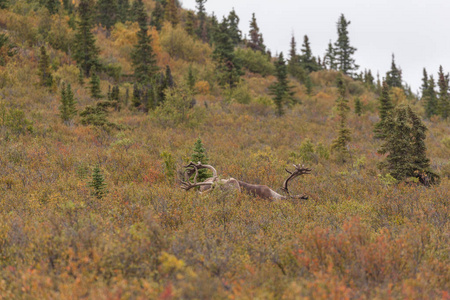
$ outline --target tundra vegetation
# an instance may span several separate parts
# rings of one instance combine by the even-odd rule
[[[393,60],[390,72],[376,81],[370,70],[360,72],[352,56],[356,49],[349,38],[353,23],[338,15],[337,32],[323,57],[312,53],[307,35],[299,51],[293,36],[289,55],[272,57],[254,14],[245,39],[239,28],[239,18],[234,10],[222,19],[207,13],[207,0],[198,0],[195,12],[181,8],[178,1],[126,0],[108,1],[0,0],[0,299],[391,299],[449,299],[450,284],[450,151],[448,75],[441,68],[435,77],[424,69],[421,95],[414,95],[401,78],[401,69]],[[308,200],[292,197],[274,202],[248,193],[215,188],[206,194],[180,189],[183,167],[195,158],[217,168],[219,179],[235,178],[246,183],[266,185],[281,195],[286,168],[296,163],[312,169],[311,173],[289,182],[290,195],[307,194]]]

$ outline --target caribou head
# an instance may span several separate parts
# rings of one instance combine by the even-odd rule
[[[199,187],[200,193],[209,192],[218,184],[224,189],[233,189],[239,191],[239,192],[243,190],[255,196],[265,199],[275,200],[296,199],[308,199],[308,196],[304,195],[290,195],[288,188],[288,183],[293,179],[304,174],[310,174],[311,170],[300,165],[294,165],[294,171],[285,170],[291,175],[283,182],[282,191],[286,193],[286,196],[281,195],[267,186],[265,185],[260,185],[250,184],[233,178],[225,179],[218,179],[217,172],[215,168],[210,165],[204,165],[199,162],[196,164],[191,162],[185,167],[184,175],[184,179],[181,183],[181,187],[187,191],[195,187]],[[211,177],[202,182],[197,182],[198,172],[201,169],[209,169],[213,172],[213,177]],[[189,182],[193,174],[194,176],[193,182]]]

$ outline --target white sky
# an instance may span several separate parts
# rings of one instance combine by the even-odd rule
[[[225,14],[226,17],[233,7],[240,18],[240,30],[248,34],[251,16],[254,11],[266,45],[274,53],[283,51],[287,58],[292,32],[295,36],[299,50],[303,42],[303,35],[308,35],[314,55],[323,57],[329,41],[335,42],[337,36],[336,23],[341,13],[350,21],[349,30],[350,44],[358,49],[355,54],[356,63],[360,65],[360,70],[371,69],[374,77],[379,70],[381,78],[390,69],[392,52],[398,65],[403,71],[403,80],[412,86],[413,92],[418,92],[421,82],[423,67],[436,79],[439,65],[442,65],[446,73],[450,71],[450,0],[284,0],[271,1],[267,0],[208,0],[205,5],[208,14],[214,12],[220,21]],[[195,10],[195,0],[180,0],[184,8]]]

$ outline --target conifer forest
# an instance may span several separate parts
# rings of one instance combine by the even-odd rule
[[[207,0],[196,0],[196,9],[186,9],[176,0],[0,0],[0,299],[450,299],[450,70],[423,68],[421,91],[415,94],[402,77],[402,69],[394,55],[388,58],[389,71],[383,75],[359,65],[355,57],[359,47],[350,39],[354,24],[343,14],[335,16],[336,26],[327,48],[320,53],[313,53],[309,36],[302,33],[286,41],[287,52],[274,52],[266,45],[257,14],[251,15],[249,24],[243,24],[232,6],[225,17],[210,13]]]

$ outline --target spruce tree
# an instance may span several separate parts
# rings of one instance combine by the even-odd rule
[[[423,71],[423,75],[421,88],[422,92],[422,100],[425,100],[427,96],[428,88],[429,79],[428,76],[426,69],[424,67]]]
[[[90,85],[90,89],[91,97],[95,99],[99,99],[103,97],[101,93],[100,80],[99,76],[94,72],[91,77],[91,79],[89,83]]]
[[[191,36],[193,36],[195,32],[195,17],[194,12],[190,11],[187,12],[187,13],[185,25],[185,29],[187,33]]]
[[[351,76],[359,67],[355,62],[354,58],[352,57],[357,49],[351,46],[350,47],[350,43],[348,34],[348,26],[352,23],[346,20],[344,15],[342,13],[337,23],[338,40],[335,43],[335,47],[334,51],[337,63],[337,68],[345,74]]]
[[[428,88],[425,95],[426,95],[425,100],[425,112],[427,117],[429,118],[434,115],[438,115],[438,99],[436,94],[435,87],[436,87],[434,79],[432,75],[429,76],[428,84]]]
[[[449,86],[449,74],[445,75],[442,66],[440,66],[438,75],[439,77],[438,81],[439,91],[439,99],[438,108],[439,114],[443,119],[447,119],[450,113],[450,107]]]
[[[288,63],[287,69],[289,73],[290,74],[298,80],[303,82],[304,81],[306,77],[306,73],[304,69],[302,68],[300,60],[300,56],[297,52],[297,48],[296,41],[294,35],[292,35],[290,46],[289,58]]]
[[[369,70],[364,72],[364,82],[367,88],[372,89],[374,88],[374,78],[370,69]]]
[[[71,85],[69,84],[68,83],[67,88],[64,83],[63,83],[61,91],[61,104],[59,107],[60,112],[60,116],[64,123],[67,123],[71,121],[76,114],[77,113],[76,106],[76,102],[74,99],[74,95],[71,88]]]
[[[129,0],[118,0],[117,5],[117,21],[119,21],[124,24],[129,20],[130,16],[130,4]]]
[[[95,198],[101,199],[105,196],[106,192],[106,185],[104,177],[100,169],[99,165],[96,165],[93,170],[92,177],[92,181],[87,185],[93,189],[91,193],[91,195],[97,197]]]
[[[313,84],[310,76],[308,75],[307,75],[304,81],[306,82],[304,82],[306,89],[307,96],[308,94],[310,97],[313,91]]]
[[[381,165],[396,179],[400,181],[410,177],[417,177],[422,184],[438,183],[439,177],[429,169],[429,160],[426,156],[426,147],[424,141],[426,137],[426,131],[427,129],[415,112],[408,106],[401,105],[393,110],[391,114],[387,117],[385,125],[385,140],[378,152],[381,154],[387,154],[386,160]]]
[[[60,1],[56,0],[41,0],[39,1],[41,5],[46,7],[49,13],[53,15],[54,14],[58,13],[59,9],[60,9],[61,5]]]
[[[357,116],[361,116],[362,110],[362,103],[359,97],[357,97],[355,98],[354,109],[355,113]]]
[[[137,0],[137,20],[139,24],[139,30],[137,34],[138,39],[138,43],[134,47],[132,54],[132,61],[134,68],[134,76],[136,81],[140,84],[144,85],[149,84],[151,79],[155,74],[157,72],[158,68],[156,64],[156,59],[151,45],[152,37],[148,33],[147,17],[142,0]]]
[[[307,35],[305,35],[304,38],[304,43],[303,41],[301,52],[302,52],[301,59],[301,64],[303,68],[304,69],[309,73],[319,70],[319,68],[317,62],[315,58],[312,54],[312,51],[310,45],[309,39]]]
[[[205,33],[206,25],[206,17],[205,4],[208,0],[195,0],[197,4],[196,6],[197,10],[197,16],[199,21],[199,25],[197,29],[197,33],[198,37],[202,39],[203,42],[207,42],[206,41],[207,34]]]
[[[241,43],[242,39],[242,34],[239,28],[239,25],[240,19],[233,8],[231,12],[229,14],[227,19],[229,28],[229,35],[234,45],[236,46]]]
[[[395,63],[395,57],[393,53],[392,56],[391,70],[387,72],[386,77],[386,82],[389,87],[395,87],[402,88],[402,73],[401,69],[397,68],[396,64]]]
[[[389,94],[390,90],[390,89],[386,81],[383,81],[383,83],[380,97],[379,98],[379,107],[380,121],[375,124],[374,129],[375,137],[378,138],[384,138],[385,136],[385,125],[386,119],[387,117],[394,107],[394,106],[391,99]]]
[[[203,164],[208,164],[209,160],[206,153],[206,149],[205,149],[201,139],[199,138],[198,138],[194,145],[193,152],[191,156],[191,160],[195,163],[201,162]],[[198,173],[198,175],[197,180],[200,182],[212,176],[210,171],[206,169],[200,169]]]
[[[195,93],[195,89],[196,79],[193,72],[192,67],[192,65],[190,65],[188,71],[188,73],[186,81],[187,85],[191,92]]]
[[[94,35],[91,31],[93,27],[92,16],[92,5],[90,0],[81,0],[78,6],[79,21],[77,21],[77,29],[75,34],[74,45],[74,51],[73,56],[77,63],[83,71],[85,77],[89,77],[91,69],[99,66],[98,58],[99,50],[95,44],[96,41]]]
[[[326,67],[330,70],[336,70],[337,68],[337,64],[335,50],[332,45],[331,40],[328,45],[328,47],[326,53],[324,57],[324,63]]]
[[[167,3],[165,7],[165,19],[173,25],[171,26],[175,26],[179,23],[178,8],[176,1],[177,0],[167,0]]]
[[[98,0],[96,4],[96,8],[97,12],[96,16],[97,24],[101,24],[103,26],[109,31],[110,31],[117,21],[119,17],[118,4],[117,0]]]
[[[164,12],[164,7],[158,2],[156,2],[155,7],[151,14],[151,18],[150,25],[154,27],[159,31],[162,29],[162,25],[164,21],[165,11]]]
[[[263,37],[257,24],[255,13],[252,13],[252,18],[250,22],[250,30],[249,35],[250,39],[247,44],[248,47],[255,51],[259,51],[265,53],[266,48],[264,44]]]
[[[224,17],[215,35],[215,48],[213,52],[213,57],[217,64],[217,69],[219,76],[219,82],[223,85],[233,88],[240,79],[241,71],[241,67],[235,56],[234,51],[234,46],[230,36],[229,37],[228,23],[226,18]]]
[[[278,59],[275,63],[277,81],[269,87],[271,93],[274,97],[274,101],[277,108],[277,115],[280,116],[284,114],[283,104],[287,100],[292,99],[293,95],[292,88],[289,84],[287,76],[287,67],[285,62],[284,57],[282,52],[280,52]]]
[[[41,46],[40,50],[39,71],[40,83],[42,86],[51,87],[53,84],[53,77],[50,70],[50,64],[49,57],[47,54],[45,46]]]
[[[346,98],[346,88],[343,76],[340,72],[337,78],[337,86],[339,95],[336,101],[336,107],[338,114],[339,119],[338,132],[337,131],[338,136],[332,143],[331,149],[337,152],[340,159],[345,162],[348,154],[349,153],[347,147],[348,144],[351,140],[351,132],[347,125],[347,114],[349,110],[348,101]]]

